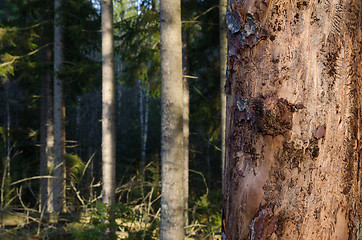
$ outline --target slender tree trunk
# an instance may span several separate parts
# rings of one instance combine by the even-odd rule
[[[120,133],[123,126],[122,125],[122,120],[121,122],[123,112],[122,111],[122,101],[123,87],[123,83],[121,83],[118,81],[116,81],[116,100],[117,98],[116,105],[116,139],[118,134]],[[116,156],[120,155],[121,148],[119,146],[120,142],[118,142],[116,146]],[[120,70],[120,75],[122,71],[123,70]],[[122,68],[123,67],[119,68],[122,69]]]
[[[185,226],[188,226],[189,222],[188,221],[188,209],[189,187],[189,104],[190,100],[189,91],[189,82],[188,75],[190,75],[189,54],[188,47],[189,49],[189,31],[188,29],[183,32],[183,91],[183,139],[184,143],[183,147],[184,155],[184,204]]]
[[[59,0],[54,0],[54,8],[55,12],[54,21],[54,73],[55,71],[54,80],[54,176],[55,178],[53,182],[53,196],[54,204],[53,202],[54,211],[57,213],[65,211],[65,166],[64,162],[65,154],[65,126],[64,122],[65,118],[65,112],[63,92],[63,81],[59,75],[64,60],[63,53],[63,27],[61,21],[61,15],[59,9],[63,1]]]
[[[5,129],[6,127],[5,145],[6,154],[3,168],[3,172],[1,190],[1,207],[3,207],[7,205],[7,204],[9,189],[6,185],[10,183],[10,163],[11,157],[10,159],[11,149],[10,133],[11,121],[9,101],[10,82],[6,82],[8,83],[5,83],[5,91],[6,113],[6,124]]]
[[[146,151],[148,135],[148,131],[149,113],[149,95],[150,87],[148,82],[146,85],[146,91],[144,95],[145,99],[145,117],[144,124],[145,124],[144,128],[143,141],[143,145],[142,147],[143,157],[146,162]]]
[[[146,164],[146,150],[148,131],[148,125],[149,93],[149,84],[147,83],[145,87],[141,87],[143,85],[141,80],[138,81],[139,89],[139,94],[140,116],[141,138],[141,159],[140,163],[141,175],[141,180],[143,183],[144,179],[144,172]]]
[[[361,1],[354,0],[340,1],[259,1],[230,1],[228,5],[228,75],[226,84],[227,102],[226,153],[223,200],[223,235],[228,239],[346,239],[353,240],[361,239],[361,144],[362,104],[361,85],[362,66],[361,61]]]
[[[54,142],[53,115],[53,83],[51,75],[49,71],[47,71],[44,76],[41,87],[41,115],[40,138],[40,176],[48,175],[52,175],[53,163],[53,146]],[[47,211],[52,212],[53,208],[52,185],[52,179],[40,179],[40,212]],[[43,53],[44,62],[51,63],[52,54],[50,48],[46,48]]]
[[[175,240],[179,240],[184,239],[184,172],[183,137],[183,109],[182,86],[182,52],[181,29],[181,11],[180,0],[161,0],[160,5],[161,39],[161,120],[162,124],[161,129],[161,158],[162,170],[161,189],[162,193],[161,200],[161,213],[160,236],[162,240],[170,239]]]
[[[221,135],[221,164],[222,176],[224,176],[225,149],[225,130],[226,108],[226,97],[224,89],[225,87],[226,71],[227,49],[227,39],[226,16],[226,10],[227,0],[219,0],[219,30],[220,52],[220,89],[221,99],[220,103],[221,105],[220,109],[221,113],[221,129],[220,127]]]
[[[102,164],[103,188],[102,192],[103,198],[103,202],[109,205],[113,205],[115,202],[115,170],[116,166],[115,161],[116,146],[115,123],[115,90],[114,67],[114,54],[113,31],[113,5],[111,0],[102,0],[102,57],[103,61],[102,66]]]
[[[10,82],[8,82],[5,87],[6,95],[6,137],[6,177],[10,182],[10,163],[11,145],[10,135],[11,123],[10,102],[9,96],[10,86]]]
[[[77,147],[77,155],[81,157],[82,159],[82,147],[81,140],[83,132],[83,128],[81,126],[84,124],[82,123],[81,125],[81,111],[82,113],[81,107],[82,99],[82,95],[80,95],[79,97],[78,95],[76,102],[77,102],[76,113],[76,138],[79,143],[79,147]]]
[[[120,130],[122,126],[121,125],[121,121],[119,121],[121,118],[121,114],[122,114],[121,110],[122,90],[122,86],[123,84],[119,82],[115,83],[117,84],[116,88],[117,96],[117,128],[118,128],[117,132],[119,132],[119,130]]]

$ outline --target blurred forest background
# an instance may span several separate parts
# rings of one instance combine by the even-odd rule
[[[66,0],[62,6],[64,34],[64,63],[61,73],[64,84],[66,144],[66,212],[62,215],[64,223],[60,229],[52,225],[50,218],[40,206],[40,169],[41,94],[44,89],[44,79],[54,75],[52,58],[54,18],[53,1],[35,0],[1,0],[0,5],[0,172],[1,193],[0,212],[0,239],[56,239],[102,239],[102,233],[107,226],[104,220],[106,208],[101,202],[101,120],[102,116],[101,71],[101,33],[100,2],[95,0]],[[119,237],[123,239],[157,239],[159,234],[160,202],[160,136],[161,132],[160,99],[160,43],[159,2],[155,0],[113,0],[115,51],[117,153],[116,162],[116,205],[114,209]],[[213,238],[221,231],[221,189],[220,90],[219,37],[219,0],[182,0],[182,28],[184,64],[187,68],[190,96],[189,179],[190,183],[187,235],[196,239]],[[142,139],[146,139],[144,148]],[[145,165],[144,173],[140,170]]]

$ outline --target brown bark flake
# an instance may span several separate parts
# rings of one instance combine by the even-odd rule
[[[292,126],[292,120],[293,114],[298,108],[294,104],[290,104],[287,100],[282,98],[278,98],[274,95],[266,97],[253,98],[245,97],[235,94],[234,105],[236,111],[235,116],[236,120],[240,122],[242,121],[249,122],[255,125],[256,130],[264,135],[270,135],[274,136],[283,134],[290,130]]]
[[[250,227],[251,229],[251,240],[264,240],[268,239],[271,235],[277,228],[277,226],[278,218],[275,216],[270,208],[266,208],[261,210],[260,210],[257,216],[253,219]]]

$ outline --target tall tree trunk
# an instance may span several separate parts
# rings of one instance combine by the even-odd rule
[[[141,175],[141,181],[144,182],[144,174],[146,163],[146,148],[147,144],[148,128],[148,123],[149,101],[149,85],[147,82],[145,87],[141,86],[143,85],[141,80],[138,81],[139,89],[139,97],[140,113],[141,143],[141,159],[140,163]]]
[[[184,179],[183,134],[183,109],[182,86],[182,52],[181,29],[181,11],[180,0],[161,0],[160,5],[161,41],[161,120],[162,124],[161,129],[161,153],[162,175],[161,189],[162,193],[161,200],[161,213],[160,238],[163,240],[169,239],[178,240],[184,239],[184,189],[183,185]]]
[[[223,195],[223,235],[230,239],[361,239],[361,148],[362,101],[361,88],[362,83],[361,46],[361,1],[354,0],[340,1],[259,1],[229,1],[227,18],[229,31],[227,94],[227,110],[225,184]]]
[[[54,142],[53,115],[53,83],[51,75],[49,71],[47,71],[44,76],[41,87],[41,110],[40,143],[40,176],[48,175],[52,175],[53,163],[53,146]],[[53,203],[52,184],[53,180],[44,178],[40,180],[40,212],[46,211],[51,212],[53,211]],[[44,62],[51,63],[52,53],[49,47],[44,50],[43,55]]]
[[[59,75],[64,60],[63,51],[63,33],[62,18],[59,9],[62,3],[62,0],[54,0],[54,8],[55,12],[54,19],[54,73],[55,71],[54,80],[54,171],[53,192],[53,202],[54,211],[57,213],[65,211],[65,166],[64,162],[65,154],[65,126],[64,122],[65,118],[65,112],[63,92],[63,81]]]
[[[225,85],[226,73],[227,48],[227,39],[226,16],[226,10],[227,0],[219,0],[219,31],[220,53],[220,89],[221,99],[220,104],[221,104],[220,108],[221,116],[221,129],[220,127],[221,135],[221,164],[222,176],[224,175],[225,149],[225,130],[226,108],[226,97],[224,89]]]
[[[188,226],[189,222],[188,221],[188,210],[189,188],[189,104],[190,100],[189,89],[189,81],[188,76],[190,75],[189,54],[189,31],[187,28],[183,33],[183,54],[182,52],[183,58],[183,96],[183,139],[184,143],[183,147],[184,155],[184,198],[185,226]]]
[[[102,168],[103,188],[102,192],[103,198],[103,202],[109,205],[113,205],[115,202],[115,170],[116,166],[115,161],[116,146],[115,123],[115,90],[114,67],[114,54],[113,31],[113,5],[111,0],[102,0],[102,57],[103,61],[102,66]]]
[[[6,117],[5,136],[4,140],[5,144],[6,155],[4,159],[3,174],[2,178],[1,193],[1,207],[5,207],[7,204],[9,189],[7,185],[10,183],[10,164],[11,156],[10,158],[11,150],[10,132],[11,124],[10,107],[9,100],[10,82],[6,82],[5,85],[5,94],[4,94],[6,105]]]

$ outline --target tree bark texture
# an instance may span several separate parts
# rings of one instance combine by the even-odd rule
[[[253,0],[237,1],[229,0],[227,9],[228,43],[228,55],[227,76],[225,89],[227,94],[226,153],[223,198],[223,236],[229,239],[361,239],[361,137],[361,83],[362,68],[360,52],[361,48],[361,1],[355,0],[323,0],[299,1]]]
[[[61,14],[59,8],[62,2],[61,0],[54,0],[54,8],[55,12],[54,19],[54,73],[55,71],[54,80],[54,149],[54,166],[53,197],[54,204],[53,202],[54,211],[58,213],[65,210],[65,166],[64,162],[65,154],[65,126],[64,122],[65,116],[65,112],[63,91],[63,81],[59,75],[64,60],[63,49],[63,28],[61,20]]]
[[[102,192],[103,202],[109,205],[113,205],[115,201],[115,170],[116,166],[115,161],[116,146],[115,117],[115,91],[114,68],[114,52],[113,29],[113,5],[111,0],[102,0],[102,79],[102,164],[103,188]]]
[[[161,189],[162,193],[161,198],[161,213],[160,238],[164,240],[168,239],[177,240],[184,239],[184,189],[183,185],[184,179],[183,131],[182,65],[181,17],[181,8],[179,0],[161,0],[160,5],[161,41],[161,133],[161,158],[162,170]]]

